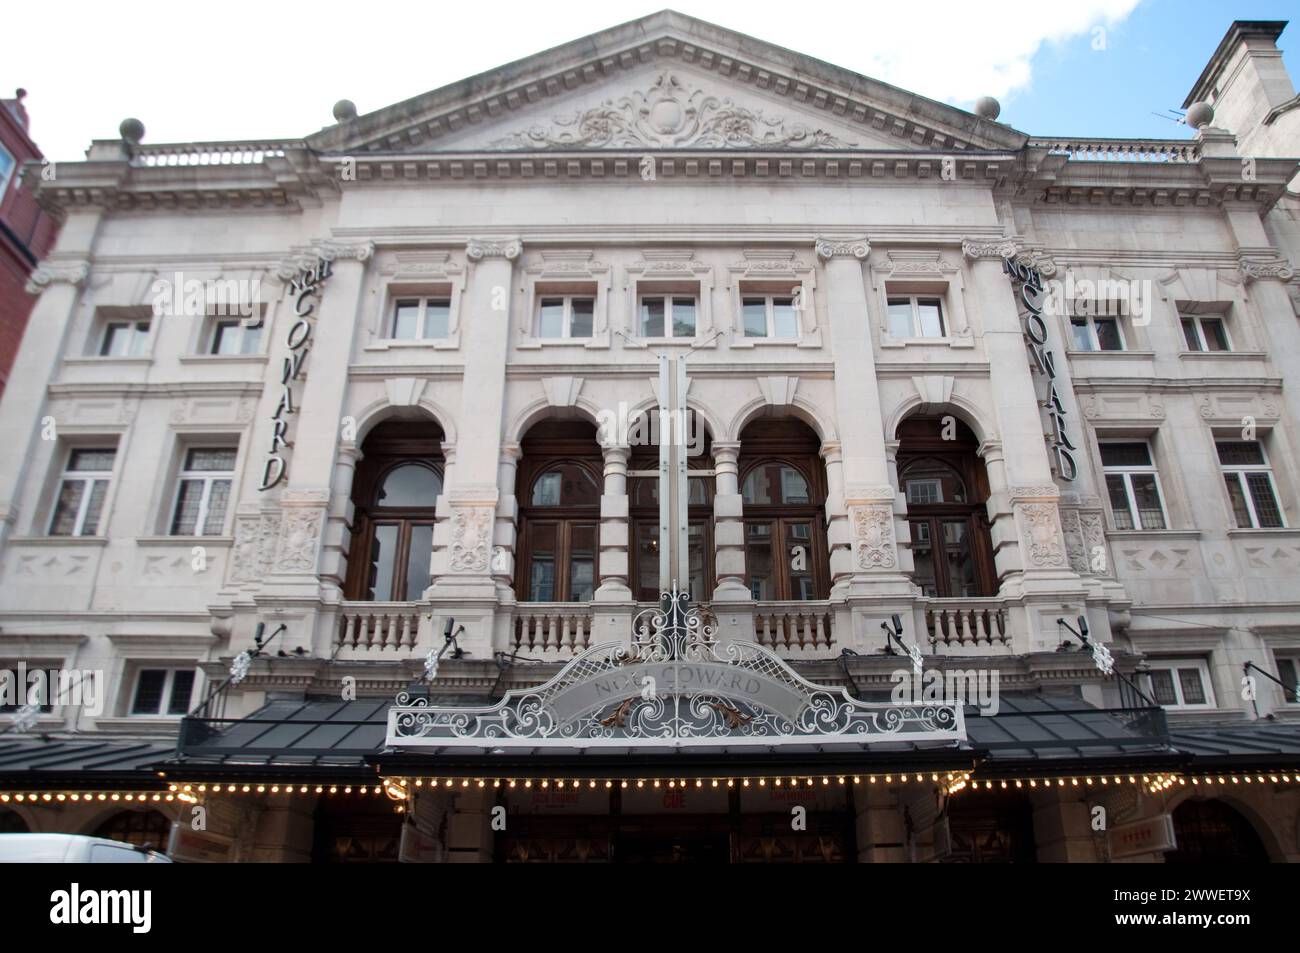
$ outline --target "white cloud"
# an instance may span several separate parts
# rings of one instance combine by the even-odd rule
[[[112,3],[65,0],[58,8],[56,28],[49,8],[27,2],[5,12],[5,85],[27,87],[33,135],[50,158],[78,159],[92,138],[114,138],[120,120],[130,114],[145,122],[148,142],[303,136],[332,122],[331,107],[338,98],[351,98],[364,113],[649,12],[640,2],[613,0],[573,7],[516,0],[466,4],[391,1],[374,4],[320,1],[306,6],[262,0],[225,0],[217,5],[157,0]],[[1032,56],[1045,44],[1091,33],[1125,19],[1140,0],[1072,0],[1068,2],[928,0],[807,5],[803,10],[785,3],[679,0],[681,11],[938,99],[967,104],[984,94],[1005,98],[1030,83]]]

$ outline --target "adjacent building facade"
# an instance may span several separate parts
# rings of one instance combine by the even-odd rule
[[[1284,23],[1235,23],[1188,99],[1194,139],[1156,142],[1036,139],[998,122],[995,102],[971,114],[681,15],[665,11],[364,116],[340,102],[335,124],[299,141],[146,145],[136,121],[39,185],[40,202],[65,220],[57,245],[30,279],[36,311],[0,408],[0,669],[83,673],[100,697],[51,697],[0,736],[1,815],[14,827],[158,838],[178,818],[193,855],[231,859],[618,860],[1171,860],[1239,854],[1287,861],[1300,854],[1296,685],[1300,671],[1300,322],[1296,98],[1276,48]],[[962,745],[664,761],[511,756],[507,766],[401,750],[385,732],[391,700],[414,685],[436,703],[482,707],[543,682],[594,646],[635,642],[635,618],[660,599],[659,356],[685,358],[687,590],[718,637],[756,642],[804,678],[859,699],[888,699],[912,661],[883,649],[918,647],[927,670],[996,677],[1002,711],[971,712]],[[193,799],[210,808],[205,831],[188,824]],[[790,827],[791,805],[807,807],[807,827]]]

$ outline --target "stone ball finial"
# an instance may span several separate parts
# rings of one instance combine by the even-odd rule
[[[23,88],[16,89],[15,98],[20,101],[24,99],[27,95],[27,90]]]
[[[989,96],[979,97],[975,104],[974,110],[977,115],[981,117],[992,121],[997,119],[1000,114],[1000,103],[994,98]]]
[[[1196,130],[1210,125],[1214,117],[1214,109],[1208,102],[1199,101],[1194,103],[1189,107],[1185,117],[1187,124]]]
[[[142,122],[135,118],[128,118],[123,120],[119,127],[119,132],[123,140],[133,145],[137,144],[142,140],[145,133],[145,128]]]
[[[356,118],[357,114],[357,110],[353,102],[346,99],[337,101],[333,108],[333,115],[336,121],[340,123],[350,121]]]

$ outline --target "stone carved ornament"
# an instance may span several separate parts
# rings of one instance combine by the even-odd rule
[[[230,579],[232,583],[252,583],[261,580],[272,570],[275,550],[280,528],[280,517],[278,513],[266,513],[258,515],[236,517],[235,525],[235,539],[230,562]]]
[[[493,510],[488,508],[457,508],[452,519],[451,556],[450,560],[451,570],[458,572],[483,572],[488,568],[493,516]]]
[[[895,555],[892,508],[885,506],[853,507],[853,529],[857,552],[857,567],[864,569],[889,569],[895,566]]]
[[[1056,504],[1051,503],[1018,504],[1028,531],[1027,535],[1030,560],[1034,567],[1064,567],[1067,563],[1067,557],[1058,520]]]
[[[301,508],[287,511],[283,516],[276,569],[283,572],[311,572],[315,570],[317,543],[320,535],[322,514],[321,510]]]
[[[553,121],[550,127],[536,126],[489,143],[491,148],[514,149],[558,149],[578,147],[639,148],[735,148],[774,147],[799,149],[844,148],[856,145],[798,123],[787,123],[778,117],[766,117],[761,110],[747,108],[684,84],[673,73],[663,72],[649,89],[615,100],[607,100],[599,105]]]

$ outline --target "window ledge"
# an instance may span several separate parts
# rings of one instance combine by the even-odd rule
[[[1244,360],[1260,360],[1268,358],[1268,353],[1263,351],[1229,350],[1231,351],[1181,351],[1177,354],[1180,360],[1196,360],[1200,359],[1223,360],[1239,359]]]
[[[220,355],[208,354],[183,354],[178,357],[178,361],[183,364],[229,364],[236,363],[257,364],[266,364],[269,359],[267,354],[257,354]]]
[[[125,357],[117,356],[101,356],[97,355],[69,357],[64,358],[64,365],[87,365],[114,364],[144,366],[151,364],[155,358],[151,355]]]
[[[454,335],[445,338],[427,339],[377,339],[363,347],[363,351],[372,352],[381,352],[390,350],[421,349],[447,350],[459,348],[459,337]]]
[[[173,546],[182,547],[197,545],[206,545],[229,546],[233,545],[234,538],[230,536],[196,536],[176,535],[136,536],[135,541],[137,545]]]
[[[1203,535],[1201,530],[1185,530],[1184,529],[1129,529],[1123,530],[1113,529],[1109,530],[1109,535],[1116,538],[1127,539],[1140,539],[1144,538],[1161,539],[1198,539]]]
[[[64,546],[68,545],[94,547],[106,546],[109,541],[108,537],[102,536],[64,536],[44,535],[38,536],[13,537],[10,541],[10,545],[53,546]]]
[[[1155,351],[1145,350],[1124,349],[1116,350],[1084,350],[1066,349],[1067,358],[1102,356],[1108,358],[1138,360],[1155,358]]]
[[[1295,534],[1300,532],[1295,527],[1285,527],[1259,528],[1236,528],[1230,529],[1226,532],[1230,538],[1237,537],[1247,538],[1260,537],[1265,537],[1279,534],[1290,533]]]
[[[131,716],[106,716],[95,719],[95,729],[105,731],[144,731],[150,733],[176,733],[183,715],[164,716],[156,715],[133,715]]]

